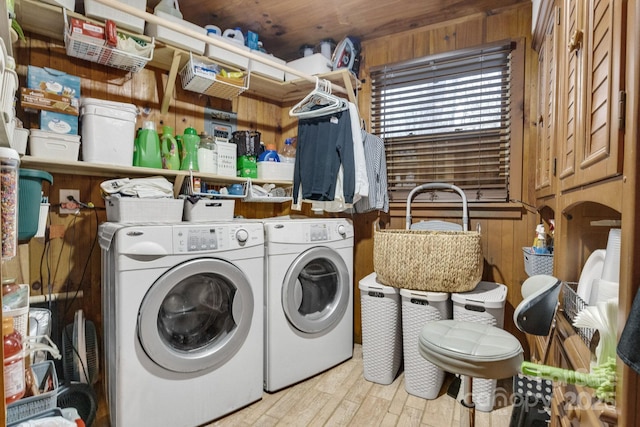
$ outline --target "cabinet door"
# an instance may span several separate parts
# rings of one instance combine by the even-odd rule
[[[558,46],[559,9],[554,7],[548,22],[545,27],[544,37],[539,50],[538,95],[538,113],[536,155],[536,177],[535,181],[536,197],[542,197],[553,194],[555,190],[554,182],[555,168],[555,145],[557,130],[557,78],[558,62],[557,58]]]
[[[623,70],[624,34],[625,29],[622,10],[627,6],[625,1],[605,0],[565,0],[565,35],[567,42],[563,74],[562,103],[563,125],[560,152],[560,177],[562,189],[567,189],[612,177],[622,172],[622,137],[619,122]]]

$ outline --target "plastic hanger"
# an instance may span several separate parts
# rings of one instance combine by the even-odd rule
[[[346,100],[336,96],[331,93],[331,83],[326,80],[321,80],[316,77],[316,84],[315,89],[306,96],[289,111],[289,115],[292,117],[304,118],[324,116],[325,115],[346,110],[348,107]]]

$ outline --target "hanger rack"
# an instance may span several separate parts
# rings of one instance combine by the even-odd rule
[[[306,96],[289,111],[289,115],[292,117],[304,118],[313,117],[330,114],[348,109],[347,103],[345,99],[333,95],[331,91],[331,83],[325,79],[321,80],[316,76],[316,82],[315,89]]]
[[[154,23],[185,35],[216,46],[226,50],[246,57],[252,61],[257,61],[266,65],[297,76],[310,82],[316,83],[316,77],[310,75],[255,54],[251,52],[247,52],[233,45],[199,33],[183,26],[145,11],[142,11],[124,3],[113,0],[96,0],[97,2],[142,19],[147,22]],[[178,73],[178,69],[180,62],[180,53],[175,52],[169,73],[169,83],[170,87],[165,88],[167,93],[173,92],[173,86]],[[356,104],[355,93],[349,80],[345,78],[345,85],[347,88],[330,83],[333,91],[347,95],[348,100]],[[162,111],[166,113],[170,99],[164,99],[162,105]]]

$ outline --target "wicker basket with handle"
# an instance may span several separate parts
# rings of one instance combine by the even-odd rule
[[[468,231],[468,221],[466,197],[461,189],[450,184],[432,183],[417,187],[410,192],[407,202],[407,230],[381,229],[376,226],[374,233],[374,269],[381,283],[398,288],[437,292],[464,292],[474,289],[482,277],[484,260],[481,243],[481,236],[479,232]],[[411,229],[410,202],[415,193],[425,189],[450,189],[459,193],[463,200],[463,229],[459,231],[447,230]]]

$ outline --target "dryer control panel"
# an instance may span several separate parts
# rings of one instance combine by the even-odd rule
[[[237,249],[249,246],[262,245],[264,240],[263,235],[263,230],[261,224],[249,224],[245,223],[239,224],[229,223],[221,224],[186,225],[174,226],[173,235],[174,250],[176,253],[195,252],[206,252]]]

